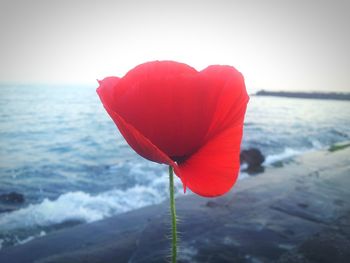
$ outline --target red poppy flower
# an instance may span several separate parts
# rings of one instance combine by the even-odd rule
[[[245,111],[249,98],[246,92],[243,75],[231,66],[210,66],[199,72],[186,64],[170,61],[155,61],[142,64],[129,71],[123,78],[108,77],[101,81],[97,92],[105,108],[130,146],[139,154],[145,158],[155,162],[171,165],[184,184],[184,189],[188,188],[202,196],[211,197],[224,194],[232,187],[236,180],[239,172],[239,157]]]

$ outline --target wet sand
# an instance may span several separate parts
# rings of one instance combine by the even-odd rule
[[[270,262],[337,263],[350,261],[350,147],[333,152],[325,151],[311,152],[298,157],[280,167],[267,168],[263,174],[239,181],[229,193],[222,197],[209,199],[187,194],[177,199],[178,226],[180,238],[179,262],[245,262],[249,263]],[[170,223],[168,201],[159,205],[146,207],[94,223],[81,225],[59,231],[34,240],[23,245],[7,248],[0,251],[0,262],[13,263],[34,263],[125,262],[166,262],[170,254]]]

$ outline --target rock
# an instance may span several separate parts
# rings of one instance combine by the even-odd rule
[[[349,263],[350,253],[350,214],[349,212],[332,223],[332,228],[326,228],[316,233],[304,241],[293,249],[282,255],[275,263],[326,263],[330,262],[335,263]]]
[[[23,195],[19,193],[14,192],[10,192],[12,193],[2,194],[0,196],[0,202],[7,203],[14,203],[19,204],[24,203],[25,199]]]
[[[206,204],[207,207],[212,207],[212,208],[220,206],[221,205],[216,202],[212,201],[208,201]]]
[[[264,171],[264,168],[261,166],[262,164],[265,160],[265,158],[259,149],[255,148],[249,148],[251,149],[241,151],[240,156],[240,164],[245,163],[249,166],[248,167],[246,170],[249,174],[254,174],[259,173]]]

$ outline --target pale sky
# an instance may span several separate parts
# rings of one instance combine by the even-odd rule
[[[276,90],[291,90],[350,91],[350,1],[309,1],[305,0],[285,1],[281,0],[271,1],[256,0],[228,1],[189,1],[152,1],[148,0],[138,1],[40,0],[0,0],[0,82],[39,83],[78,83],[95,85],[95,81],[106,76],[123,76],[128,70],[141,63],[153,60],[174,60],[186,63],[200,70],[211,64],[225,64],[235,66],[245,77],[248,91],[253,92],[259,89]]]

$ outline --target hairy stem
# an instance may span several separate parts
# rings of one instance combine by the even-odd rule
[[[176,215],[175,201],[174,194],[174,180],[173,169],[170,165],[169,167],[169,180],[170,200],[170,209],[171,213],[172,229],[172,263],[176,263],[177,253],[177,234]]]

